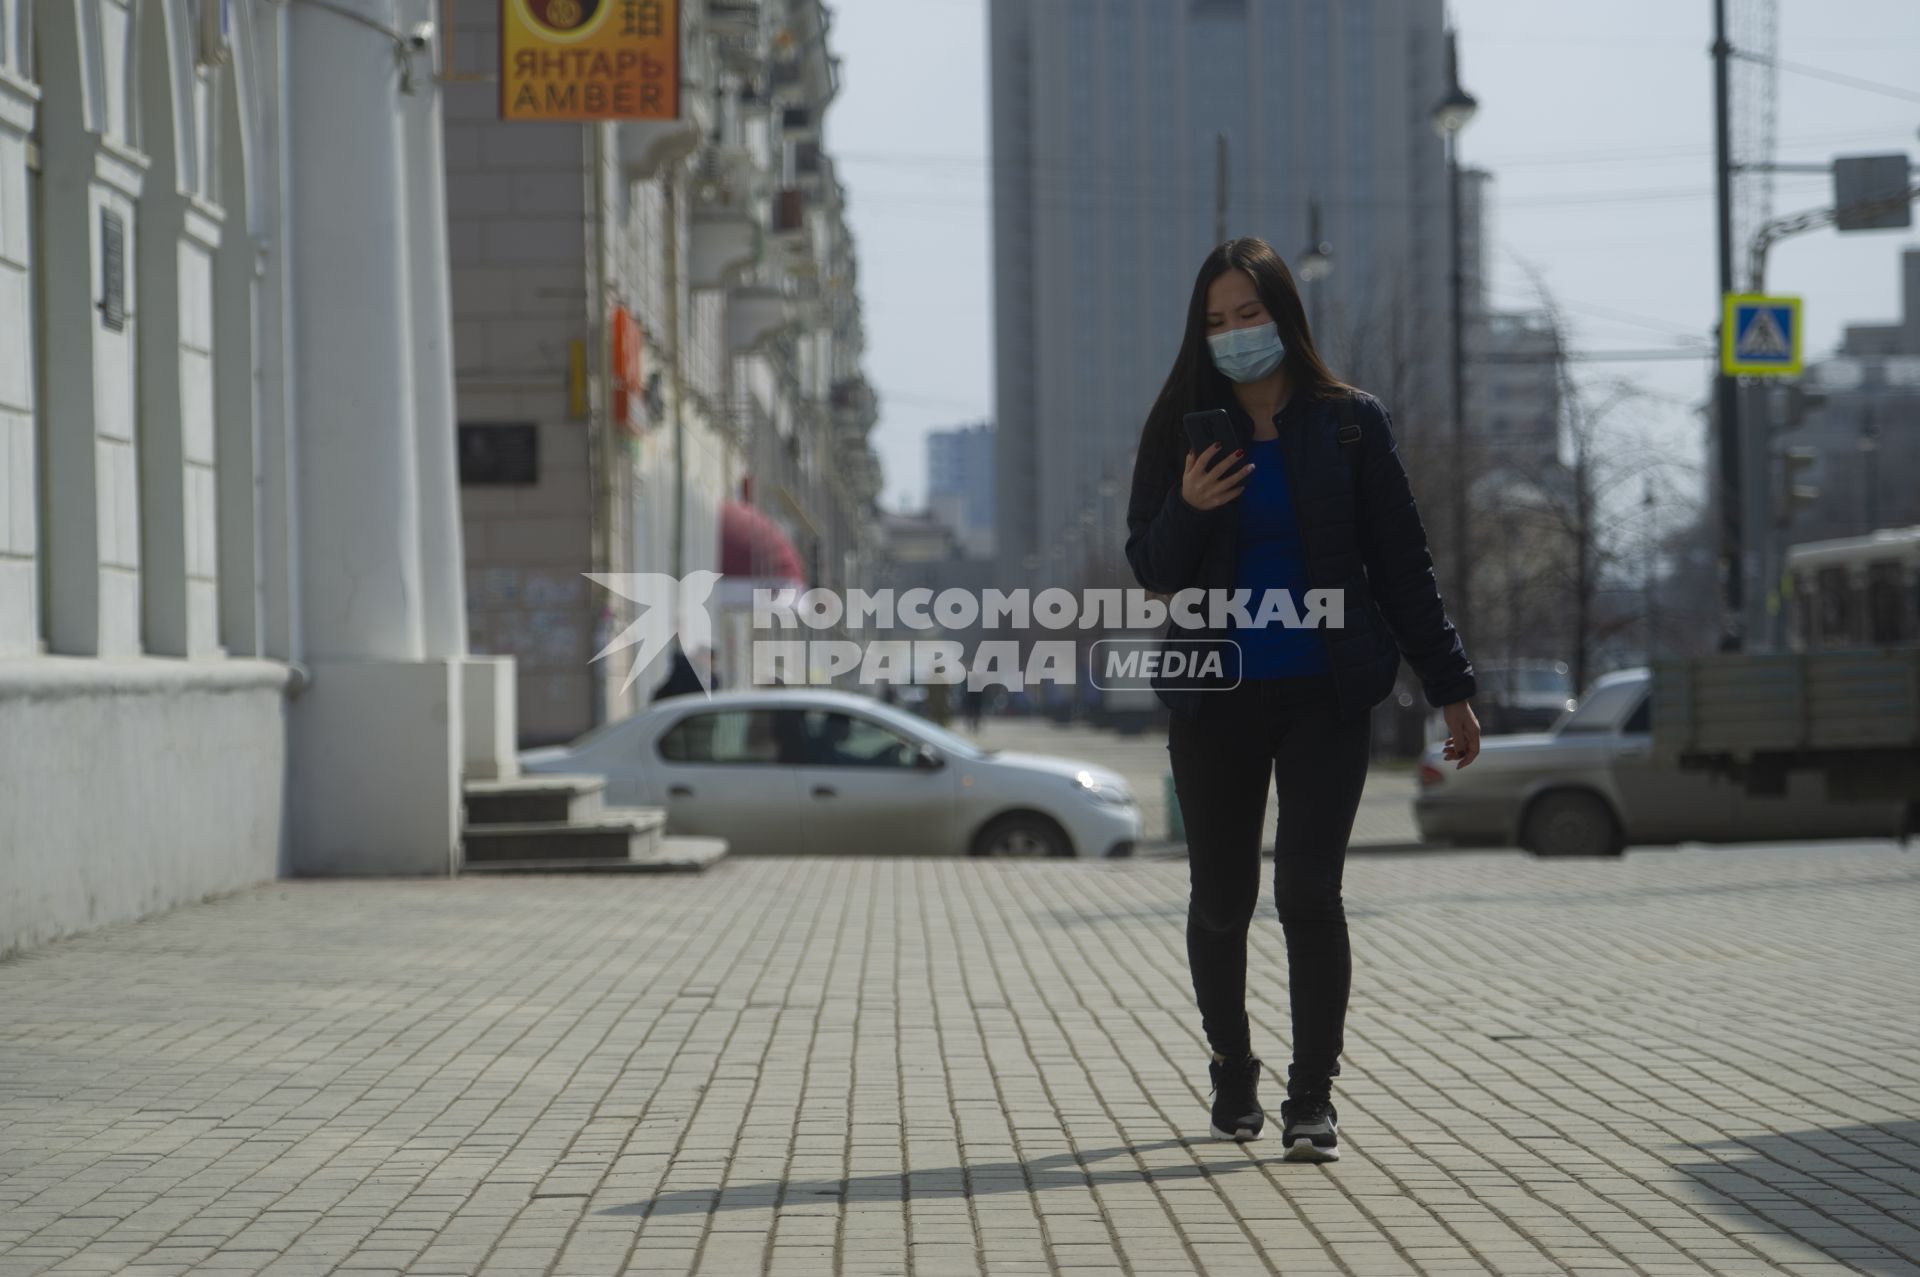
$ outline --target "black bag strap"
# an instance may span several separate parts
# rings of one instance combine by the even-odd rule
[[[1343,394],[1335,397],[1335,403],[1341,425],[1337,437],[1338,442],[1345,444],[1359,443],[1362,438],[1362,431],[1355,415],[1352,396]]]
[[[1340,423],[1336,437],[1346,455],[1352,474],[1355,490],[1358,491],[1365,450],[1359,446],[1364,440],[1363,430],[1357,419],[1353,397],[1349,395],[1340,395],[1335,398],[1336,409]]]

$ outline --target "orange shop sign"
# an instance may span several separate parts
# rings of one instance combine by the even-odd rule
[[[501,0],[501,117],[506,120],[581,121],[616,119],[676,119],[680,112],[680,0]]]
[[[612,415],[616,424],[637,435],[646,394],[643,334],[633,314],[625,306],[616,306],[612,314],[611,329]]]

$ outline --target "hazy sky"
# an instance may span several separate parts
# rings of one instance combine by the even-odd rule
[[[1522,261],[1538,269],[1567,311],[1577,349],[1645,349],[1705,336],[1717,319],[1712,130],[1711,0],[1453,0],[1464,83],[1482,107],[1462,139],[1462,162],[1491,169],[1495,304],[1530,305]],[[829,0],[835,14],[830,44],[843,59],[843,90],[827,116],[827,143],[849,192],[849,219],[858,239],[869,373],[883,412],[875,437],[887,477],[882,503],[894,510],[924,502],[926,431],[993,415],[992,297],[985,0]],[[1920,150],[1920,2],[1915,0],[1779,0],[1779,59],[1904,89],[1904,97],[1834,83],[1781,67],[1777,108],[1777,160],[1823,162],[1835,153]],[[1841,235],[1826,229],[1777,245],[1769,262],[1768,290],[1805,295],[1809,358],[1833,349],[1845,324],[1898,318],[1898,253],[1920,239],[1913,229]],[[1587,364],[1583,378],[1630,378],[1661,397],[1652,424],[1678,441],[1697,441],[1707,362]],[[1822,175],[1778,175],[1773,210],[1792,213],[1830,204],[1830,182]]]

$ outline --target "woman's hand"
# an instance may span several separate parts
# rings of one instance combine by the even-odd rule
[[[1253,466],[1250,461],[1231,474],[1226,474],[1227,464],[1242,455],[1241,451],[1220,455],[1220,444],[1213,443],[1203,452],[1197,455],[1189,451],[1186,455],[1180,493],[1188,504],[1199,510],[1209,510],[1223,505],[1238,495]]]
[[[1463,700],[1443,706],[1443,713],[1449,734],[1445,742],[1442,758],[1456,761],[1456,770],[1470,764],[1480,752],[1480,726],[1468,701]]]

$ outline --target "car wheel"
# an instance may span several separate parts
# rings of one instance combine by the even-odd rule
[[[1522,845],[1533,854],[1541,856],[1617,855],[1624,852],[1624,841],[1611,811],[1605,802],[1595,794],[1575,791],[1563,791],[1545,795],[1529,807],[1522,835]]]
[[[1070,857],[1074,853],[1064,833],[1055,821],[1036,813],[1008,813],[989,822],[976,837],[972,852],[974,856],[1008,858]]]

